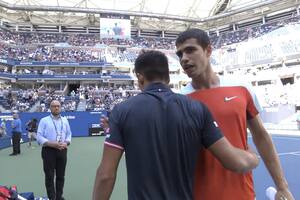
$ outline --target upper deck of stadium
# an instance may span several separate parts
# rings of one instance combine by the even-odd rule
[[[0,16],[2,23],[6,22],[18,26],[19,30],[26,27],[30,30],[87,32],[91,33],[97,31],[100,25],[100,17],[107,14],[115,14],[129,16],[131,21],[131,33],[141,32],[150,35],[155,31],[163,31],[162,36],[178,32],[184,30],[189,27],[196,27],[211,31],[217,31],[234,30],[253,23],[264,22],[271,20],[279,15],[297,10],[299,13],[299,1],[289,0],[212,0],[208,1],[198,0],[187,0],[183,1],[167,0],[121,0],[117,1],[113,0],[106,0],[102,1],[92,0],[63,0],[51,1],[41,0],[37,1],[33,0],[0,0],[0,7],[1,9]]]

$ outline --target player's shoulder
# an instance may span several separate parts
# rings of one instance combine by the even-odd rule
[[[243,92],[248,91],[248,88],[244,86],[222,86],[221,85],[220,90],[227,90],[238,91],[242,91]]]
[[[220,90],[224,91],[221,93],[225,95],[228,94],[240,96],[246,97],[251,96],[250,91],[244,86],[228,86],[224,87],[220,87]]]
[[[206,106],[202,102],[195,99],[190,96],[191,95],[176,94],[177,99],[178,99],[187,107],[185,108],[189,110],[189,112],[194,113],[198,113],[199,115],[199,112],[203,112],[203,111]]]
[[[239,77],[233,76],[219,76],[220,83],[220,87],[229,88],[227,89],[236,90],[249,91],[251,90],[251,86],[247,81],[243,80],[242,81]]]
[[[227,86],[241,86],[247,88],[251,88],[251,87],[250,83],[246,80],[236,76],[231,76],[232,75],[228,76],[219,76],[220,84],[220,86],[226,87]]]

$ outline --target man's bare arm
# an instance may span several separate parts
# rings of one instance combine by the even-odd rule
[[[255,153],[250,151],[246,151],[235,147],[230,144],[228,140],[224,137],[223,137],[209,147],[208,149],[221,163],[225,168],[235,172],[244,173],[250,171],[255,168],[258,164],[259,160]]]
[[[274,146],[271,138],[264,127],[262,122],[259,116],[257,114],[257,116],[250,120],[248,120],[248,124],[247,124],[253,137],[253,141],[270,174],[277,188],[278,193],[276,199],[280,199],[279,195],[287,198],[287,200],[294,200],[294,198],[288,188],[288,184],[284,176],[276,150]]]
[[[97,170],[96,175],[93,192],[93,200],[108,200],[113,190],[114,185],[116,177],[118,166],[123,153],[123,150],[122,150],[104,145],[104,148],[102,158],[100,165]]]

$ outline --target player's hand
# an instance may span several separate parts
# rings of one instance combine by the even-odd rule
[[[251,155],[253,159],[252,158],[253,166],[254,164],[256,168],[257,167],[259,163],[259,157],[255,151],[250,147],[249,146],[247,151],[250,155],[251,153]]]
[[[289,190],[287,189],[278,189],[276,194],[275,196],[275,200],[295,200],[293,196]]]
[[[108,117],[107,117],[103,115],[102,115],[100,119],[100,125],[102,126],[105,131],[109,128],[109,122]]]

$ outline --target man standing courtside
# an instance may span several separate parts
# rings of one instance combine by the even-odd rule
[[[13,151],[10,155],[10,156],[14,156],[20,154],[21,152],[20,147],[20,143],[22,131],[22,124],[20,118],[19,120],[19,115],[16,113],[13,114],[13,119],[11,123],[12,133],[12,137]]]
[[[41,119],[38,126],[37,137],[37,141],[42,147],[42,152],[43,166],[45,177],[45,184],[47,192],[48,198],[51,200],[64,200],[63,196],[62,198],[65,178],[65,172],[67,160],[67,148],[71,141],[72,134],[70,128],[68,120],[60,115],[61,111],[61,105],[59,101],[53,100],[50,104],[51,115],[48,116]],[[56,176],[55,183],[54,187],[54,177]]]

